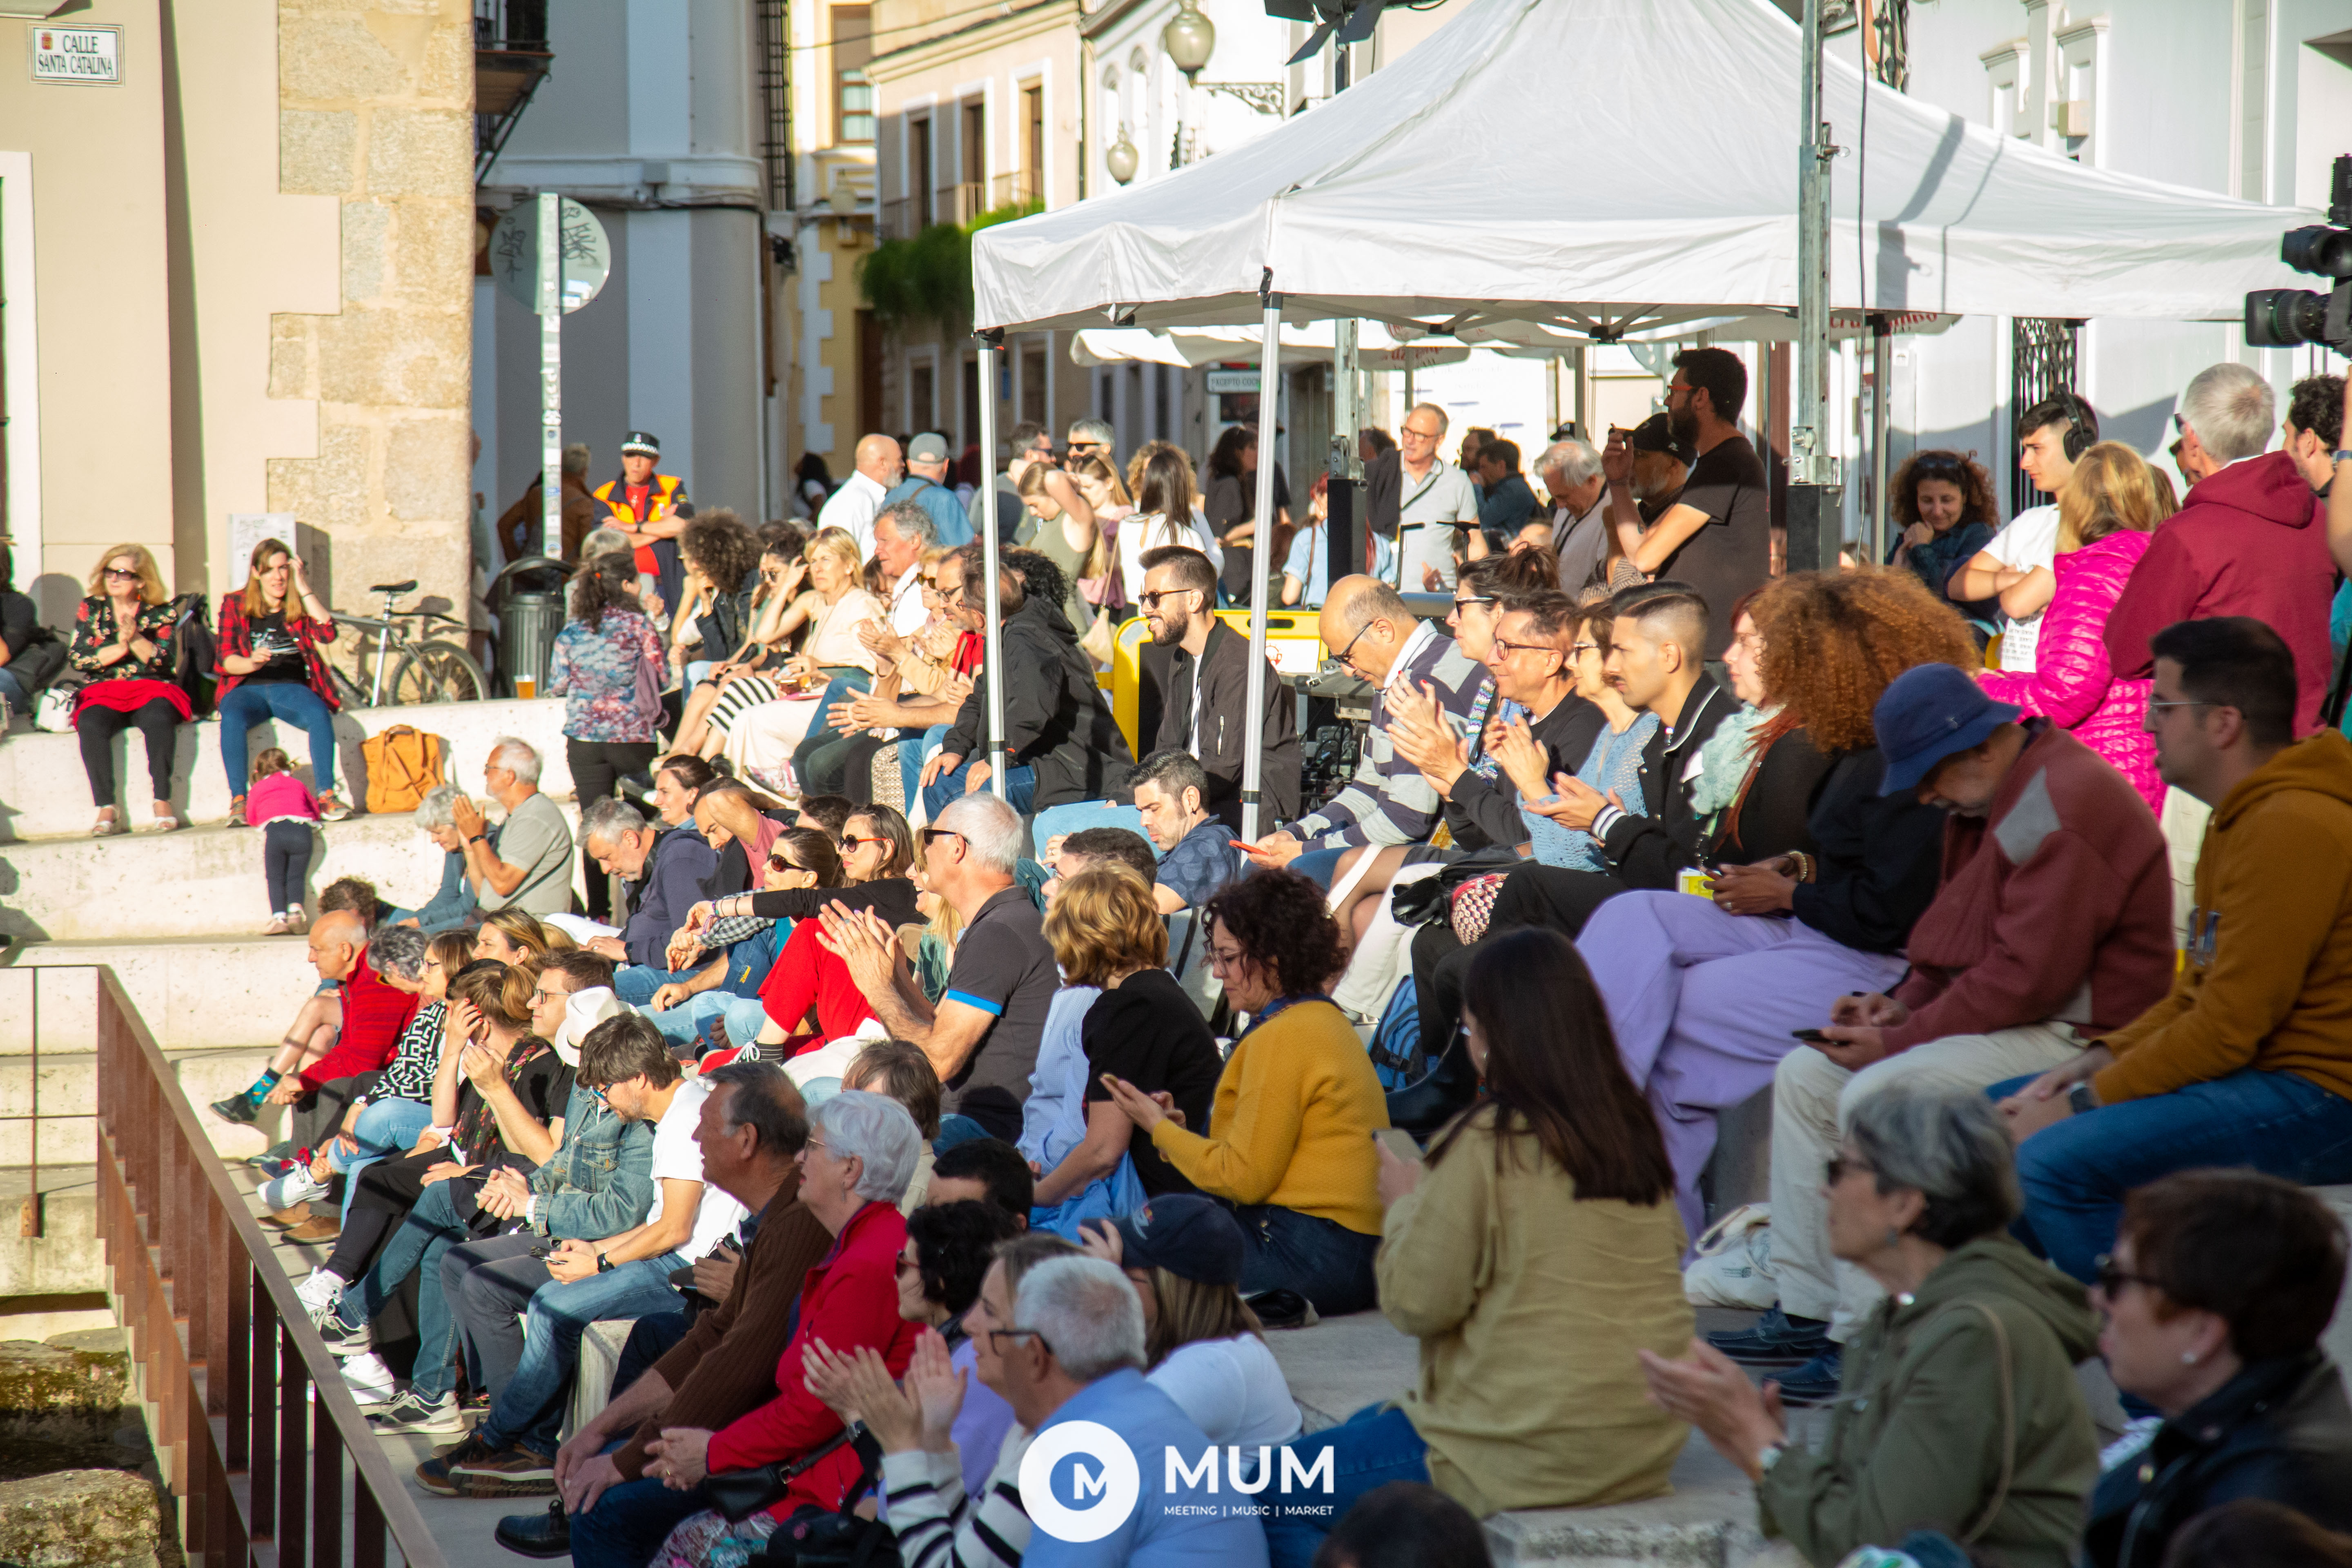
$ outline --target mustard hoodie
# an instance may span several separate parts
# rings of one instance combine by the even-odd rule
[[[2352,1100],[2352,743],[2332,730],[2292,744],[2231,790],[2213,813],[2197,864],[2188,953],[2168,994],[2137,1019],[2099,1040],[2117,1057],[2092,1080],[2103,1104],[2160,1094],[2249,1068],[2295,1074],[2339,1096]]]

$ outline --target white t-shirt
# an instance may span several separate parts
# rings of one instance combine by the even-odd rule
[[[650,1225],[661,1219],[664,1204],[663,1180],[704,1183],[702,1154],[695,1135],[702,1104],[710,1090],[709,1081],[691,1078],[681,1082],[667,1110],[656,1125],[652,1163],[655,1194],[646,1223]],[[677,1250],[688,1261],[700,1260],[737,1227],[747,1213],[743,1205],[717,1186],[704,1184],[691,1237]]]
[[[2011,570],[2053,569],[2059,526],[2058,507],[2053,502],[2022,510],[1986,545],[1984,552]],[[2027,673],[2033,672],[2042,613],[2039,612],[2023,621],[2002,617],[2000,661],[2003,670]]]
[[[1430,470],[1417,479],[1409,468],[1400,468],[1399,515],[1404,593],[1425,592],[1423,566],[1435,566],[1448,592],[1454,584],[1456,570],[1453,554],[1456,526],[1475,526],[1479,513],[1476,489],[1461,469],[1436,457]]]
[[[1170,1397],[1200,1427],[1213,1444],[1249,1446],[1286,1442],[1299,1435],[1303,1422],[1278,1363],[1258,1335],[1244,1333],[1229,1339],[1195,1342],[1178,1347],[1147,1374],[1148,1381]]]
[[[1140,598],[1145,574],[1140,559],[1149,551],[1171,544],[1189,545],[1206,552],[1213,568],[1222,569],[1223,549],[1208,524],[1204,513],[1196,506],[1191,518],[1190,539],[1181,528],[1170,528],[1162,513],[1131,514],[1117,524],[1116,548],[1127,600],[1134,614],[1141,615]]]

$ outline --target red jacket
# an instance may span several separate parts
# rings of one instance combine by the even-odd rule
[[[1979,1034],[2043,1021],[2073,1023],[2085,1037],[2127,1024],[2167,994],[2174,969],[2169,862],[2165,838],[2147,804],[2126,778],[2068,731],[2042,721],[1983,817],[1952,816],[1946,826],[1941,886],[1908,939],[1911,973],[1892,994],[1911,1010],[1911,1017],[1884,1033],[1890,1053],[1945,1037]]]
[[[2107,619],[2105,639],[2115,678],[2123,681],[2153,676],[2148,639],[2170,624],[2188,619],[2245,616],[2263,621],[2279,633],[2294,654],[2299,677],[2295,734],[2313,731],[2333,672],[2328,617],[2336,578],[2321,507],[2291,456],[2276,452],[2231,464],[2191,488],[2179,512],[2160,526]]]
[[[861,1024],[876,1015],[842,960],[821,945],[822,924],[817,919],[800,920],[761,984],[760,995],[768,1016],[781,1026],[788,1037],[802,1033],[802,1024],[813,1003],[816,1008],[820,1039],[830,1040],[855,1034]]]
[[[920,1327],[899,1317],[895,1266],[906,1242],[906,1224],[895,1205],[874,1200],[851,1218],[824,1258],[808,1271],[801,1289],[797,1321],[775,1371],[776,1397],[718,1430],[708,1447],[708,1469],[716,1473],[796,1459],[840,1432],[841,1419],[805,1388],[803,1351],[813,1337],[843,1352],[863,1344],[880,1352],[893,1376],[905,1373]],[[835,1511],[861,1468],[854,1447],[845,1446],[794,1479],[785,1498],[769,1511],[781,1521],[806,1505]]]
[[[308,686],[332,710],[340,709],[340,700],[318,647],[336,641],[337,628],[331,618],[316,622],[302,613],[302,605],[289,594],[286,619],[288,632],[301,650]],[[220,605],[216,656],[252,657],[254,630],[245,613],[242,589],[225,595]],[[225,696],[248,678],[228,672],[223,665],[215,664],[216,696]]]
[[[341,984],[342,1017],[336,1045],[326,1056],[299,1075],[306,1090],[314,1090],[330,1081],[383,1068],[392,1061],[399,1037],[423,1001],[420,995],[402,993],[384,982],[370,964],[362,946],[352,975]]]

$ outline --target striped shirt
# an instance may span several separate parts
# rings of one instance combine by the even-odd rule
[[[1355,773],[1348,787],[1318,811],[1289,826],[1287,831],[1308,850],[1363,845],[1402,845],[1426,842],[1433,833],[1444,803],[1435,789],[1415,765],[1399,753],[1387,732],[1389,693],[1399,689],[1416,694],[1428,682],[1458,737],[1477,733],[1469,715],[1478,710],[1490,677],[1485,666],[1464,656],[1456,643],[1423,620],[1409,635],[1373,707]]]
[[[882,1471],[888,1519],[898,1536],[898,1550],[907,1568],[977,1568],[989,1563],[1007,1568],[1021,1562],[1032,1532],[1032,1522],[1022,1505],[1019,1482],[1022,1463],[1032,1436],[1016,1424],[1007,1431],[996,1463],[977,1502],[966,1493],[959,1455],[921,1450],[884,1455]]]
[[[383,1073],[370,1098],[377,1100],[398,1098],[431,1104],[434,1081],[441,1056],[444,1002],[432,1002],[422,1005],[397,1040],[394,1058]]]

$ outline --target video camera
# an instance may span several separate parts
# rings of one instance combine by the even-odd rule
[[[2282,241],[2281,258],[2294,269],[2336,280],[2328,294],[2301,289],[2272,289],[2249,292],[2244,299],[2244,332],[2250,347],[2289,347],[2320,342],[2340,353],[2352,357],[2352,153],[2334,160],[2328,216],[2330,226],[2311,226],[2288,231]]]

